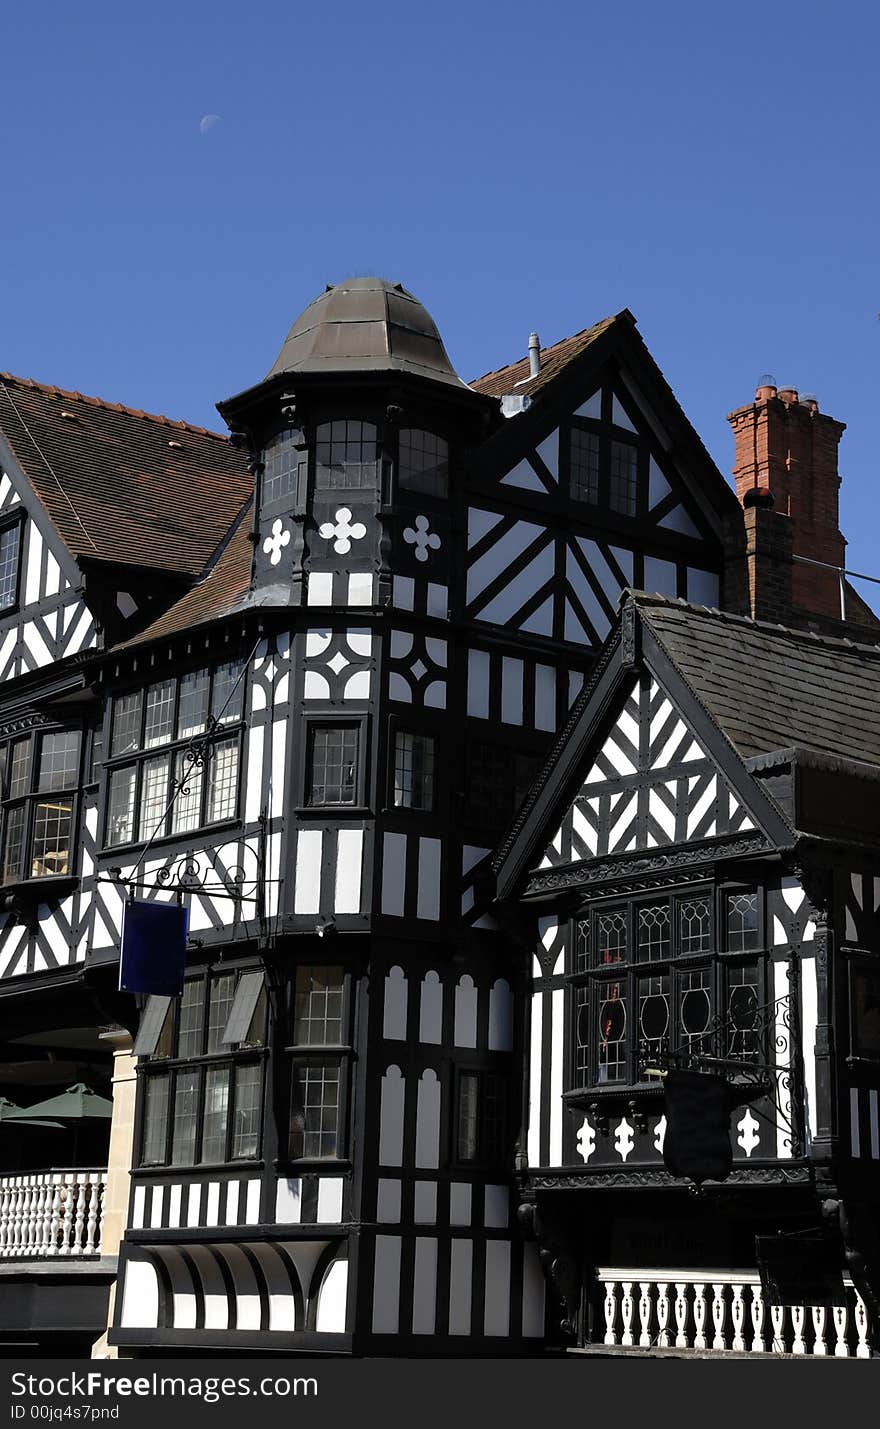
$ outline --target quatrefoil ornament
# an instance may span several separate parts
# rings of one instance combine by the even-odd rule
[[[270,564],[274,566],[280,563],[283,549],[290,543],[291,535],[289,529],[284,529],[284,524],[281,518],[277,518],[273,523],[271,533],[263,543],[262,549],[270,559]]]
[[[441,545],[441,538],[435,533],[429,531],[429,519],[422,514],[415,517],[414,526],[405,528],[403,532],[403,539],[415,548],[414,555],[419,562],[427,561],[429,549],[438,550]]]
[[[363,538],[366,534],[366,526],[360,522],[352,523],[352,511],[348,508],[344,507],[338,509],[335,514],[335,523],[325,522],[319,527],[319,535],[327,540],[333,540],[333,548],[336,553],[342,555],[347,554],[351,549],[351,542]]]

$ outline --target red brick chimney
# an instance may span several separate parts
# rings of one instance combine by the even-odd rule
[[[735,441],[734,475],[737,494],[743,507],[752,558],[749,579],[753,615],[785,621],[785,586],[789,585],[793,618],[810,615],[840,621],[840,581],[837,571],[793,561],[788,577],[770,568],[782,555],[789,538],[792,554],[840,568],[844,566],[846,541],[839,529],[839,502],[838,445],[846,425],[820,413],[816,399],[789,387],[777,389],[772,377],[762,378],[753,403],[729,414]],[[773,589],[762,592],[762,583],[769,580]],[[755,515],[759,509],[762,513],[756,528]],[[763,543],[761,525],[766,526]]]

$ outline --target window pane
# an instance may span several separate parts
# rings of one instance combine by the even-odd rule
[[[143,768],[140,801],[139,838],[143,841],[156,835],[161,836],[165,831],[165,821],[164,817],[169,801],[169,757],[166,755],[144,761]]]
[[[167,1129],[169,1092],[169,1076],[164,1075],[147,1077],[145,1101],[142,1164],[163,1164],[166,1158]]]
[[[448,483],[448,445],[443,439],[431,433],[416,429],[402,429],[399,434],[399,484],[401,488],[441,497],[447,495]]]
[[[578,921],[576,925],[575,936],[575,971],[579,973],[586,972],[590,964],[590,922],[589,917]]]
[[[599,965],[611,964],[627,960],[627,913],[623,910],[612,910],[599,914],[597,921],[598,946],[596,950],[596,960]]]
[[[682,954],[707,952],[711,950],[711,913],[710,900],[705,898],[683,900],[679,904],[679,932],[680,942],[679,949]]]
[[[431,737],[398,731],[395,736],[394,803],[396,807],[429,811],[433,809],[434,795],[435,740]]]
[[[226,1161],[226,1137],[229,1102],[230,1068],[209,1067],[207,1071],[204,1103],[202,1143],[200,1161],[211,1163]]]
[[[307,803],[312,806],[328,804],[355,804],[356,798],[358,747],[358,727],[335,725],[311,729],[310,754]]]
[[[118,697],[113,703],[113,713],[111,747],[111,757],[116,757],[131,751],[138,750],[141,746],[141,726],[142,690]]]
[[[28,791],[30,774],[30,738],[17,740],[12,744],[10,766],[8,798],[14,799],[23,795]]]
[[[91,755],[90,778],[91,782],[97,782],[101,766],[103,762],[103,726],[99,725],[94,730],[92,736]]]
[[[729,951],[743,951],[758,948],[758,901],[756,892],[744,892],[726,896],[727,914],[727,946]]]
[[[41,792],[45,792],[68,789],[78,784],[80,736],[78,732],[68,731],[43,735],[40,742],[40,750],[37,788]]]
[[[134,837],[134,815],[136,770],[134,766],[113,772],[110,776],[109,787],[107,842],[110,846],[131,842]]]
[[[69,798],[60,798],[53,801],[37,801],[34,813],[33,847],[31,865],[31,877],[37,877],[68,874],[69,862],[73,800]]]
[[[711,974],[707,969],[681,974],[679,987],[680,1007],[679,1015],[681,1048],[689,1055],[711,1054],[713,1050],[711,1037],[712,1007]]]
[[[294,489],[299,456],[294,440],[299,434],[289,427],[272,439],[264,450],[264,468],[262,480],[262,499],[265,504],[289,495]]]
[[[180,1004],[178,1041],[178,1057],[187,1058],[200,1055],[203,1049],[204,1008],[205,983],[201,977],[185,981]]]
[[[172,811],[172,832],[183,832],[198,828],[201,822],[202,789],[203,785],[203,765],[196,761],[188,759],[186,751],[180,751],[175,757],[174,777],[175,781],[174,800]]]
[[[212,718],[222,724],[234,723],[241,718],[243,703],[244,676],[241,662],[235,661],[219,665],[214,672],[211,710]]]
[[[589,1051],[590,1040],[589,1033],[589,1012],[590,992],[588,987],[580,986],[576,991],[574,1038],[575,1050],[575,1075],[578,1085],[587,1085],[591,1079],[590,1074]]]
[[[624,1080],[626,1075],[626,1038],[627,1016],[625,984],[604,982],[598,986],[598,1081],[603,1082],[612,1082]]]
[[[461,1072],[459,1076],[458,1091],[456,1157],[459,1162],[473,1162],[478,1158],[478,1135],[479,1089],[478,1074],[471,1072]]]
[[[236,974],[230,973],[213,977],[210,982],[207,1039],[207,1052],[214,1052],[222,1049],[221,1037],[227,1023],[235,992]]]
[[[173,1165],[194,1165],[197,1126],[198,1072],[177,1072],[175,1080],[175,1086],[171,1160]]]
[[[26,809],[23,804],[7,810],[6,819],[3,876],[3,883],[15,882],[23,876],[23,848],[24,826]]]
[[[174,1010],[174,1001],[169,999],[169,1005],[152,1056],[156,1059],[169,1057],[173,1054]]]
[[[146,694],[146,718],[145,747],[149,749],[168,742],[173,738],[173,721],[176,680],[170,679],[148,687]]]
[[[637,449],[628,443],[611,441],[611,454],[609,500],[610,509],[624,515],[635,515],[637,508]]]
[[[177,725],[177,738],[190,738],[204,730],[206,726],[209,696],[209,673],[207,669],[201,669],[181,677]]]
[[[375,485],[378,448],[376,426],[356,420],[337,420],[319,425],[316,435],[316,488],[325,490],[332,489],[370,488]]]
[[[571,431],[570,458],[570,493],[573,498],[598,505],[599,497],[599,435],[576,428]]]
[[[238,736],[215,743],[210,750],[207,815],[207,823],[233,818],[237,810],[239,743]]]
[[[728,1029],[727,1055],[733,1058],[758,1059],[761,1053],[761,1044],[758,989],[758,972],[756,963],[728,969],[727,1025]]]
[[[655,961],[668,958],[670,953],[670,916],[668,903],[654,906],[639,908],[637,924],[638,936],[638,957],[640,961]]]
[[[291,1157],[318,1158],[331,1157],[337,1155],[340,1077],[340,1066],[338,1062],[311,1062],[299,1061],[294,1064],[289,1148]]]
[[[20,535],[21,525],[17,522],[0,533],[0,608],[5,609],[15,604],[17,595]]]
[[[669,994],[670,988],[668,974],[640,978],[638,982],[640,1059],[649,1059],[657,1057],[668,1049],[670,1016]]]
[[[233,1127],[232,1158],[255,1157],[259,1151],[260,1105],[262,1080],[260,1066],[253,1064],[237,1065],[235,1072],[234,1119]]]
[[[478,1154],[483,1165],[496,1167],[502,1163],[506,1152],[507,1107],[507,1090],[503,1077],[485,1072],[481,1077],[482,1087],[482,1103],[480,1123],[481,1141]]]
[[[266,1034],[267,996],[265,982],[262,987],[246,1037],[240,1045],[245,1047],[265,1046]]]
[[[342,1024],[343,973],[341,967],[300,966],[296,970],[293,1025],[293,1044],[299,1046],[339,1045],[343,1043]]]

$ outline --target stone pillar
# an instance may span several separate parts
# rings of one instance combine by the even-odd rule
[[[136,1093],[136,1059],[132,1055],[132,1035],[121,1027],[100,1033],[100,1038],[113,1048],[112,1098],[113,1102],[106,1186],[104,1191],[101,1247],[102,1258],[111,1257],[116,1259],[127,1222],[130,1191],[130,1173],[132,1161]],[[120,1357],[117,1348],[107,1345],[106,1331],[93,1345],[91,1358],[109,1359]],[[109,1296],[108,1327],[112,1324],[117,1282],[113,1282]]]

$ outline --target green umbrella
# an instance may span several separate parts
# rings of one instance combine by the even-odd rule
[[[51,1117],[71,1121],[80,1121],[86,1119],[111,1119],[113,1107],[112,1101],[95,1093],[83,1083],[76,1083],[61,1094],[30,1107],[7,1112],[6,1119],[12,1121],[24,1121],[32,1117]]]
[[[0,1096],[0,1122],[16,1119],[19,1125],[33,1125],[61,1129],[61,1122],[38,1120],[32,1121],[26,1119],[29,1115],[29,1109],[20,1108],[8,1098]]]

